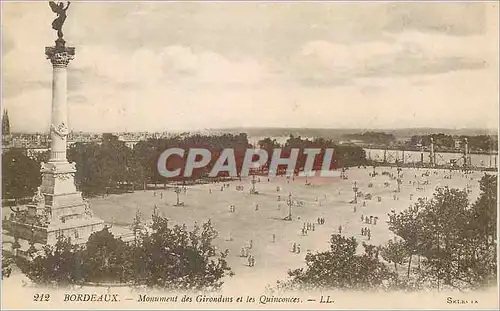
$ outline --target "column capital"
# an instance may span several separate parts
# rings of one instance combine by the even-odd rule
[[[47,57],[55,68],[66,68],[70,61],[74,59],[75,51],[75,47],[66,47],[64,39],[58,39],[55,46],[45,47],[45,53]]]

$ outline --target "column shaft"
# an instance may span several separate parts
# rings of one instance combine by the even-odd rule
[[[62,66],[54,66],[53,69],[52,95],[51,136],[51,153],[50,162],[67,162],[66,153],[66,136],[68,120],[67,119],[67,96],[66,92],[67,88],[67,68]]]

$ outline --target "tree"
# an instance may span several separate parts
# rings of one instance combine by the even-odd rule
[[[141,218],[141,214],[139,210],[137,210],[132,223],[130,227],[134,235],[134,245],[137,246],[140,241],[140,235],[141,237],[143,230],[144,232],[144,226],[142,223]]]
[[[471,224],[477,235],[484,237],[485,243],[489,244],[496,239],[497,235],[496,229],[497,209],[497,176],[485,174],[484,175],[479,182],[481,193],[479,197],[472,207],[473,221]]]
[[[5,199],[19,199],[32,196],[41,182],[40,164],[29,157],[20,149],[11,149],[2,154],[2,197]]]
[[[497,176],[485,174],[479,182],[481,193],[476,202],[472,205],[470,221],[468,228],[468,246],[462,260],[466,262],[461,267],[465,270],[464,278],[468,279],[470,284],[475,287],[479,287],[494,284],[496,284],[497,268],[497,230],[496,226],[498,202],[497,197]]]
[[[348,238],[335,234],[331,238],[329,251],[314,254],[310,253],[306,255],[306,268],[295,269],[288,272],[291,279],[283,285],[291,289],[325,289],[364,290],[383,287],[385,283],[391,284],[396,279],[396,275],[388,271],[387,267],[381,262],[378,259],[374,252],[365,253],[361,255],[356,255],[356,251],[358,244],[354,237]],[[365,251],[372,248],[365,247]]]
[[[2,251],[2,280],[3,278],[7,278],[11,275],[12,271],[12,267],[11,266],[14,262],[14,260],[12,256],[8,254],[3,250]]]
[[[49,161],[50,157],[50,150],[45,150],[47,151],[38,152],[33,155],[33,157],[36,163],[40,163],[43,162],[45,163]]]
[[[188,231],[186,225],[176,225],[170,228],[167,219],[160,216],[153,216],[152,233],[146,234],[138,253],[136,264],[143,268],[135,282],[139,284],[143,284],[148,286],[182,290],[212,290],[219,289],[223,283],[222,278],[226,275],[232,275],[231,270],[227,264],[226,259],[229,251],[225,251],[216,256],[216,249],[212,243],[217,234],[210,221],[201,226],[195,225],[193,231]]]
[[[43,284],[73,284],[82,280],[82,276],[81,269],[83,261],[80,247],[72,244],[69,238],[65,238],[61,235],[54,246],[47,245],[43,248],[43,253],[31,261],[27,261],[20,265],[22,272],[29,278],[36,283]]]
[[[462,190],[446,188],[437,188],[433,199],[428,201],[425,205],[421,206],[423,212],[420,214],[421,224],[420,232],[421,239],[420,252],[425,259],[424,261],[426,268],[424,273],[432,278],[436,278],[438,283],[443,279],[444,285],[455,286],[454,281],[462,278],[456,273],[459,273],[460,260],[465,247],[467,247],[467,237],[465,233],[468,222],[469,215],[468,210],[468,200],[466,191]]]
[[[140,240],[133,245],[129,245],[112,235],[107,228],[92,234],[84,247],[72,245],[69,239],[60,237],[54,246],[46,246],[43,253],[31,261],[22,262],[21,269],[34,283],[45,284],[53,283],[62,285],[78,283],[83,281],[92,282],[124,282],[168,289],[185,290],[216,290],[222,286],[224,276],[233,274],[226,261],[228,254],[227,250],[217,255],[215,247],[212,242],[218,236],[210,221],[201,226],[195,225],[192,231],[187,230],[187,225],[176,225],[170,228],[167,219],[154,214],[151,233],[143,232]]]
[[[109,231],[107,227],[102,230],[91,234],[82,253],[83,257],[83,270],[84,280],[93,282],[110,281],[125,282],[129,280],[129,267],[128,260],[130,253],[130,248],[120,239],[115,238]]]
[[[115,136],[107,134],[103,136],[103,143],[100,145],[93,143],[94,144],[77,143],[70,148],[68,154],[68,158],[70,162],[76,162],[77,170],[75,177],[76,184],[83,193],[88,196],[103,194],[108,194],[111,192],[120,192],[133,190],[136,186],[143,186],[146,174],[137,157],[126,145]]]
[[[398,214],[395,213],[389,214],[389,230],[390,230],[403,239],[403,244],[406,249],[405,253],[408,257],[407,277],[409,278],[410,276],[412,260],[413,256],[417,254],[419,249],[420,243],[423,243],[421,228],[422,228],[422,217],[419,216],[422,210],[421,206],[425,206],[426,202],[425,200],[420,198],[413,208],[411,206],[409,209],[405,210]]]
[[[394,240],[389,240],[387,244],[381,248],[381,252],[380,253],[383,259],[390,263],[393,263],[395,272],[397,273],[397,265],[403,265],[408,257],[407,246],[404,240],[392,241]]]
[[[482,192],[478,200],[474,204],[469,205],[467,194],[465,190],[445,188],[436,188],[434,196],[431,200],[420,200],[412,207],[400,213],[390,215],[389,228],[397,235],[401,237],[408,254],[417,254],[422,257],[422,269],[418,269],[418,276],[422,282],[434,283],[438,288],[445,286],[462,289],[467,288],[478,288],[496,282],[496,246],[494,241],[496,236],[496,215],[497,201],[496,188],[497,182],[495,176],[486,175],[479,181]],[[411,264],[408,264],[408,277]]]

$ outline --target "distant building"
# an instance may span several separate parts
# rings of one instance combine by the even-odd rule
[[[133,149],[136,144],[142,140],[138,137],[128,137],[120,136],[119,135],[118,140],[124,142],[125,144],[128,148]]]
[[[366,143],[362,140],[356,139],[352,139],[348,141],[350,144],[355,145],[362,145]]]
[[[12,141],[10,133],[10,123],[7,110],[5,109],[4,109],[2,117],[2,150],[9,147],[11,145]]]
[[[8,113],[6,109],[4,109],[4,112],[2,118],[2,135],[7,136],[5,135],[10,135],[10,123]]]

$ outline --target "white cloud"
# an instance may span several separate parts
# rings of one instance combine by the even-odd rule
[[[401,16],[426,16],[428,8],[401,5],[396,13],[389,8],[393,5],[297,4],[254,4],[148,3],[113,4],[109,3],[75,3],[65,24],[68,44],[76,46],[76,58],[69,66],[69,85],[70,123],[75,130],[154,129],[215,127],[244,125],[253,126],[371,127],[408,126],[479,126],[495,124],[498,86],[498,8],[489,10],[486,26],[461,26],[452,31],[444,31],[469,11],[462,7],[452,10],[445,4],[429,20],[415,21],[406,29],[400,22]],[[9,110],[14,130],[41,130],[49,127],[51,67],[42,50],[55,39],[50,24],[54,16],[45,3],[2,3],[2,34],[8,38],[3,61],[4,104]],[[466,21],[472,24],[482,10],[480,5]],[[451,17],[441,20],[440,16],[448,12]],[[470,113],[471,102],[475,113]]]
[[[440,34],[427,34],[412,31],[396,34],[386,34],[386,41],[380,41],[364,42],[356,44],[344,44],[319,40],[306,42],[294,55],[294,65],[291,69],[298,79],[308,84],[328,85],[343,84],[354,79],[371,76],[378,77],[403,75],[404,76],[442,73],[452,71],[476,69],[481,69],[485,67],[495,67],[498,53],[498,45],[484,36],[472,36],[467,38],[468,45],[464,46],[464,39],[460,37],[453,37]]]
[[[146,85],[155,85],[159,87],[167,82],[194,85],[206,84],[222,86],[229,84],[235,84],[252,85],[265,82],[270,76],[265,67],[256,61],[251,59],[231,60],[219,54],[209,51],[195,52],[187,46],[170,46],[157,50],[147,50],[143,48],[135,51],[122,51],[96,46],[86,46],[78,51],[77,60],[72,64],[74,68],[92,72],[101,77],[108,79],[112,83],[134,84],[138,87]]]

